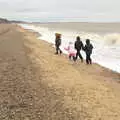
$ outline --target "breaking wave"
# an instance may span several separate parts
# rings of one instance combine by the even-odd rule
[[[104,38],[106,45],[120,45],[120,34],[116,33],[112,34],[109,34],[104,36]]]

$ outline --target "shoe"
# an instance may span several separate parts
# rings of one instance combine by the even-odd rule
[[[81,61],[83,64],[83,59]]]
[[[60,51],[60,54],[62,54],[62,51]]]
[[[56,55],[58,55],[57,51],[55,54]]]
[[[74,63],[75,61],[76,63],[77,58],[76,60],[76,57],[73,56]]]

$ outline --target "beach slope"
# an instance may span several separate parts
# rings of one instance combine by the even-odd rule
[[[0,120],[6,119],[13,120],[13,119],[17,120],[21,119],[22,120],[120,120],[120,93],[119,95],[120,88],[119,79],[120,81],[120,75],[102,67],[98,65],[94,64],[91,66],[87,66],[86,64],[78,62],[74,63],[74,62],[68,60],[67,56],[62,55],[57,57],[54,53],[54,48],[52,48],[52,45],[45,42],[37,39],[37,34],[26,31],[19,27],[15,25],[8,25],[2,24],[0,27],[0,67],[1,65],[0,74]]]

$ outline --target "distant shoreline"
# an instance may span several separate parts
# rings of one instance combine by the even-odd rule
[[[120,22],[29,22],[27,23],[36,24],[49,24],[54,23],[52,24],[56,23],[54,24],[59,23],[81,23],[85,24],[83,23],[88,24],[120,24]]]

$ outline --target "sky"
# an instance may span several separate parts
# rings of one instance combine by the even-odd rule
[[[119,8],[120,2],[120,0],[0,0],[0,17],[9,18],[7,19],[16,20],[32,21],[37,22],[61,22],[59,21],[68,22],[120,22],[120,16],[119,11],[120,13],[120,6]]]

